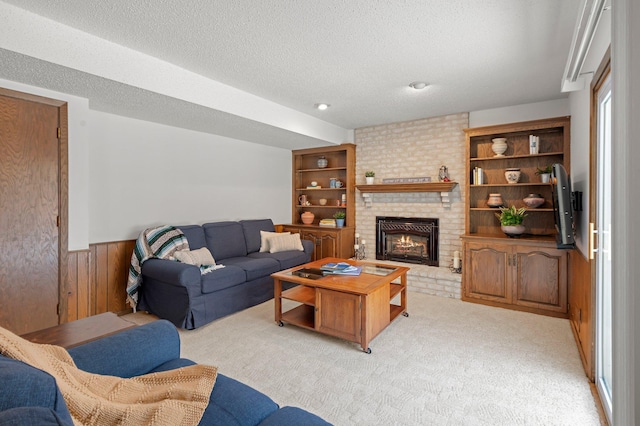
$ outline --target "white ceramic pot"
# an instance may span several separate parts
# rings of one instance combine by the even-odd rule
[[[549,183],[550,181],[550,176],[552,176],[548,173],[542,173],[544,174],[540,174],[541,182],[544,183]]]
[[[525,229],[524,225],[503,225],[502,224],[501,229],[505,234],[511,238],[517,238],[522,234],[524,233]]]
[[[366,180],[366,184],[374,184],[375,177],[367,177],[365,178]]]
[[[521,172],[519,168],[507,168],[505,172],[505,177],[509,185],[510,184],[515,184],[519,181],[521,176]]]
[[[503,156],[504,153],[507,149],[507,142],[506,144],[507,139],[505,138],[496,138],[492,139],[493,143],[491,147],[492,151],[496,154],[493,156],[498,157]]]

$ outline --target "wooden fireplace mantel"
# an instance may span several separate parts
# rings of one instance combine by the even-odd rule
[[[437,182],[415,183],[374,184],[366,184],[356,185],[356,188],[360,191],[365,202],[365,206],[369,207],[372,202],[372,193],[408,193],[412,192],[416,193],[425,192],[440,192],[441,198],[443,204],[450,204],[449,194],[458,183],[450,181],[451,182]]]

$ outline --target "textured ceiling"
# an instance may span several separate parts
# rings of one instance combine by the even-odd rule
[[[193,0],[188,2],[117,0],[106,1],[70,0],[5,0],[4,2],[112,42],[149,55],[208,78],[347,129],[454,113],[529,103],[561,98],[560,84],[581,0],[406,0],[402,1],[356,0],[303,1],[299,0]],[[0,50],[0,77],[87,97],[93,108],[154,121],[164,121],[149,104],[153,93],[108,81],[98,84],[99,76],[86,76],[84,87],[70,87],[72,69],[49,64],[49,77],[43,80],[35,59]],[[191,122],[170,124],[235,137],[242,124],[229,117],[230,129],[216,131],[206,119],[217,112],[173,98],[170,116]],[[260,143],[289,147],[277,128],[271,128],[273,143],[263,139]],[[427,81],[431,86],[419,93],[406,85],[415,80]],[[332,104],[324,113],[313,109],[317,102]],[[241,139],[252,140],[250,122]],[[264,126],[256,123],[256,133],[264,133]],[[300,145],[315,144],[314,139]]]

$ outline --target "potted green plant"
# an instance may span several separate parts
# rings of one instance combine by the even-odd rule
[[[336,221],[336,226],[341,227],[343,227],[345,222],[346,214],[344,211],[337,211],[333,216]]]
[[[517,209],[513,204],[509,207],[500,207],[500,213],[494,213],[500,222],[502,231],[508,236],[513,238],[518,237],[524,232],[525,228],[522,224],[523,220],[527,216],[525,207]]]
[[[372,184],[374,183],[375,173],[374,171],[366,171],[365,173],[366,183],[368,184]]]
[[[552,165],[547,165],[546,167],[542,168],[538,167],[535,173],[535,174],[540,176],[542,184],[543,183],[549,183],[550,179],[550,176],[552,172]]]

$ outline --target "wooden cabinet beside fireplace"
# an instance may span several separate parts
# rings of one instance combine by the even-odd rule
[[[462,237],[463,247],[463,300],[559,317],[568,318],[567,293],[567,280],[568,260],[567,251],[556,249],[555,237],[554,214],[551,198],[552,188],[550,184],[541,182],[535,173],[537,169],[555,163],[561,163],[569,173],[570,117],[554,118],[469,129],[465,129],[467,143],[466,198],[465,233]],[[494,214],[500,210],[487,206],[487,200],[490,193],[501,193],[505,207],[514,205],[518,208],[525,206],[523,200],[529,193],[540,193],[547,201],[538,208],[528,208],[525,220],[525,234],[519,238],[508,238],[501,230],[499,221]],[[507,149],[502,156],[495,155],[491,148],[493,138],[507,138]],[[507,184],[504,174],[506,168],[519,168],[522,176],[517,184]],[[539,136],[538,154],[529,154],[529,135]],[[473,171],[477,168],[483,169],[481,183],[473,180]]]
[[[510,240],[488,241],[484,238],[464,238],[464,264],[466,268],[463,278],[463,289],[462,300],[473,301],[501,307],[566,318],[568,314],[567,293],[567,282],[568,260],[566,251],[556,249],[554,244],[546,241],[526,241]]]
[[[329,228],[310,225],[282,225],[280,229],[283,232],[300,233],[301,239],[305,239],[314,242],[314,250],[311,261],[319,260],[326,257],[349,258],[353,256],[353,252],[354,236],[355,232],[353,227],[335,228]]]

